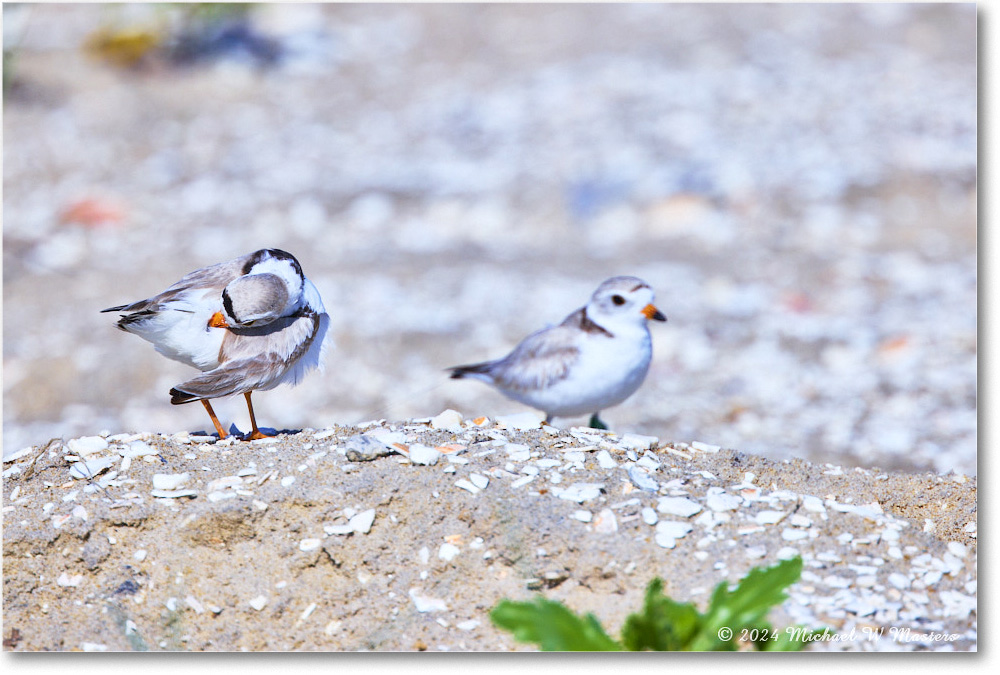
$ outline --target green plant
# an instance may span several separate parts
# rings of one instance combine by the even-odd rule
[[[607,634],[594,615],[589,613],[581,617],[560,603],[540,596],[529,602],[501,601],[489,614],[494,624],[513,633],[518,641],[538,644],[542,651],[735,651],[743,643],[750,643],[755,649],[763,651],[798,651],[816,638],[816,632],[802,629],[775,631],[765,619],[768,612],[787,598],[784,590],[799,579],[802,569],[802,558],[796,557],[767,568],[753,568],[731,591],[724,580],[714,589],[707,612],[701,614],[693,603],[679,603],[664,595],[662,579],[654,578],[647,587],[642,611],[627,616],[618,642]]]

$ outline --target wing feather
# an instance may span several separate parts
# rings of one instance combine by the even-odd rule
[[[545,388],[567,377],[569,370],[579,357],[580,350],[576,342],[576,333],[568,326],[560,325],[538,331],[528,336],[507,356],[491,364],[489,374],[499,386],[512,390],[528,390]]]

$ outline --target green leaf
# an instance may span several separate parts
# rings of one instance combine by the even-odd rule
[[[607,635],[594,615],[589,613],[582,617],[569,610],[561,603],[539,596],[532,602],[515,602],[503,600],[490,612],[490,618],[498,627],[511,631],[517,641],[538,644],[542,651],[620,651],[623,647]]]
[[[821,630],[814,630],[799,626],[793,631],[787,630],[782,632],[778,639],[761,646],[762,651],[800,651],[804,649],[814,640],[821,636],[827,636],[832,635],[832,631],[828,627]]]
[[[643,612],[630,614],[623,625],[621,636],[623,646],[630,651],[652,650],[657,651],[675,651],[684,650],[698,630],[702,619],[693,603],[679,603],[662,594],[663,581],[656,577],[649,584],[646,591]]]
[[[760,623],[772,607],[779,605],[788,597],[783,591],[800,578],[802,567],[802,558],[797,556],[767,568],[753,568],[731,592],[726,582],[722,582],[715,588],[701,631],[690,647],[695,651],[710,651],[736,648],[735,638],[739,636],[741,629],[752,627]],[[722,640],[718,633],[723,627],[730,628],[732,637],[728,640]]]

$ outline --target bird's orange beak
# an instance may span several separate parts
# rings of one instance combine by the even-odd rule
[[[224,315],[220,312],[215,312],[212,316],[208,322],[208,326],[214,328],[228,328],[228,325],[225,320]]]
[[[667,321],[667,317],[663,314],[652,304],[647,304],[641,311],[644,316],[650,320]]]

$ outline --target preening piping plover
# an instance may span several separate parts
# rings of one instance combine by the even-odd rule
[[[554,418],[592,413],[590,426],[606,428],[599,418],[600,410],[620,404],[637,390],[647,374],[652,352],[647,320],[666,321],[666,317],[653,305],[654,293],[647,283],[636,277],[621,276],[608,279],[597,288],[587,305],[568,315],[561,324],[535,332],[522,341],[511,353],[501,359],[451,368],[451,378],[471,378],[486,382],[508,397],[545,412],[547,423]]]
[[[262,249],[236,259],[194,271],[156,296],[130,304],[107,308],[103,312],[123,312],[116,326],[151,342],[159,353],[199,369],[204,373],[169,390],[172,405],[201,400],[221,438],[227,436],[208,399],[243,393],[246,399],[252,426],[251,439],[263,438],[255,419],[251,398],[252,391],[272,389],[282,383],[297,384],[309,370],[322,366],[329,318],[316,287],[305,277],[295,256],[278,249]]]

